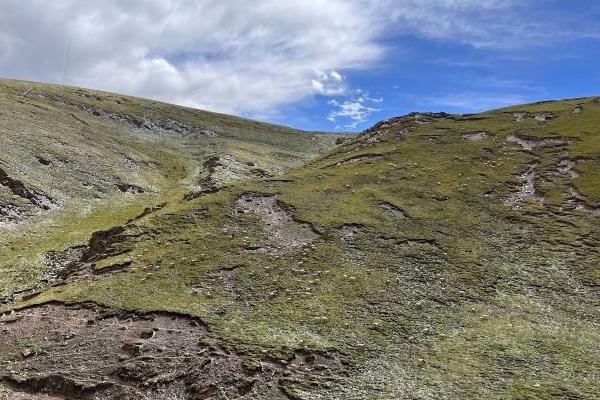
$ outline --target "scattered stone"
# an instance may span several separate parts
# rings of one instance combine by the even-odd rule
[[[154,329],[148,328],[149,329],[145,329],[140,332],[140,338],[145,339],[149,339],[153,337],[155,333]]]

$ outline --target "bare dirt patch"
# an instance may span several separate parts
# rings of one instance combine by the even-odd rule
[[[521,146],[522,150],[527,153],[530,163],[528,168],[519,175],[519,180],[523,183],[505,199],[504,204],[516,208],[521,207],[526,201],[533,200],[539,202],[543,202],[544,198],[536,189],[535,180],[541,177],[537,169],[538,167],[539,156],[533,152],[538,149],[548,146],[556,146],[564,151],[564,146],[568,145],[568,139],[561,137],[554,137],[544,138],[525,136],[513,134],[507,137],[506,141],[509,143],[515,143]],[[568,175],[574,179],[577,173],[573,170],[575,163],[567,159],[563,159],[557,166],[558,172],[564,175]]]
[[[463,139],[471,141],[478,141],[483,140],[489,137],[488,133],[484,131],[480,131],[482,132],[477,132],[464,134],[462,135]]]
[[[0,202],[0,227],[5,226],[11,226],[17,223],[25,217],[28,212],[22,208],[15,205],[6,203]]]
[[[250,216],[260,219],[264,232],[277,247],[285,249],[290,249],[302,247],[308,245],[318,239],[320,235],[315,231],[311,224],[299,220],[295,218],[292,211],[284,204],[277,200],[275,196],[271,196],[258,194],[244,194],[234,203],[233,210],[233,215],[237,218]]]
[[[57,205],[54,200],[39,191],[28,187],[22,182],[9,176],[7,172],[0,168],[0,186],[2,186],[9,190],[12,194],[26,200],[43,210],[49,210],[58,206]]]
[[[564,159],[559,162],[557,168],[560,174],[566,175],[572,179],[578,178],[579,177],[579,173],[574,169],[576,166],[576,162],[573,161],[569,159]]]
[[[543,113],[538,113],[534,115],[534,119],[538,121],[546,121],[554,118],[554,114],[550,112],[541,112]]]
[[[183,315],[164,313],[153,313],[142,315],[126,314],[114,315],[97,306],[67,306],[59,304],[48,304],[39,307],[21,310],[0,320],[0,361],[4,367],[0,370],[0,399],[4,393],[18,393],[21,398],[46,398],[103,400],[108,399],[176,399],[181,400],[212,399],[249,399],[272,394],[293,393],[294,376],[312,379],[306,375],[318,364],[327,365],[315,377],[340,365],[336,358],[323,355],[299,352],[289,360],[275,360],[262,357],[254,357],[207,344],[205,340],[209,330],[201,321]]]
[[[384,203],[379,205],[379,207],[384,210],[389,212],[394,216],[399,219],[404,219],[408,218],[408,216],[404,211],[390,203]]]
[[[537,192],[535,185],[535,180],[538,176],[535,164],[519,176],[519,178],[522,183],[515,192],[509,195],[505,200],[505,205],[511,206],[517,208],[521,207],[524,203],[530,199],[542,202],[543,198]]]
[[[525,151],[529,151],[546,146],[551,145],[562,145],[567,144],[567,141],[563,138],[558,137],[554,138],[544,138],[528,137],[516,135],[511,135],[506,138],[507,142],[519,144]]]
[[[529,118],[533,118],[534,120],[542,122],[547,121],[554,118],[555,116],[553,113],[549,112],[541,112],[532,114],[525,112],[516,112],[512,114],[516,122],[522,122]]]
[[[203,169],[205,172],[198,180],[196,188],[184,196],[184,199],[189,200],[202,196],[206,194],[214,193],[225,187],[228,183],[240,181],[251,178],[266,178],[272,176],[272,174],[263,169],[259,168],[253,163],[249,162],[245,162],[232,155],[227,154],[222,156],[213,156],[208,158],[203,164]],[[278,173],[283,171],[274,171]]]
[[[146,192],[146,189],[136,185],[130,184],[119,183],[117,186],[118,190],[122,192],[122,193],[135,194],[141,194]]]
[[[384,159],[383,155],[379,154],[362,154],[360,155],[356,155],[335,163],[322,167],[322,169],[351,164],[372,164],[375,162]]]

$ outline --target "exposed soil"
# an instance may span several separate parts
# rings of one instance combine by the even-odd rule
[[[561,137],[541,138],[525,136],[513,134],[506,138],[508,143],[515,143],[521,146],[522,150],[527,153],[529,160],[529,167],[520,174],[519,179],[522,183],[516,190],[505,199],[504,203],[515,208],[519,208],[527,201],[531,199],[535,201],[544,202],[543,196],[536,190],[536,180],[541,177],[538,171],[538,166],[539,156],[534,153],[535,150],[548,146],[563,146],[568,144],[567,140]],[[571,169],[576,165],[571,160],[563,159],[557,167],[557,171],[562,174],[572,177],[576,177],[576,172]]]
[[[507,138],[507,142],[512,143],[516,143],[520,145],[525,151],[529,151],[546,146],[551,145],[563,145],[568,143],[564,138],[557,137],[553,138],[542,139],[534,137],[528,137],[517,135],[511,135]]]
[[[579,177],[579,173],[574,169],[577,163],[569,159],[564,159],[559,162],[559,163],[557,168],[560,174],[566,175],[572,179]]]
[[[16,196],[20,197],[28,201],[32,204],[44,210],[48,210],[57,206],[54,200],[42,193],[36,190],[29,188],[22,182],[9,176],[6,171],[0,168],[0,185],[3,186],[12,192]]]
[[[517,208],[521,206],[530,199],[533,199],[539,201],[543,201],[543,199],[537,192],[535,186],[535,181],[538,175],[536,171],[536,165],[532,165],[528,170],[521,174],[519,178],[522,182],[522,184],[516,192],[512,193],[509,197],[505,199],[505,204]]]
[[[324,355],[299,352],[290,360],[277,360],[252,356],[209,345],[204,340],[209,331],[201,321],[181,315],[165,313],[152,313],[144,315],[114,315],[97,306],[69,306],[58,304],[48,304],[18,311],[14,314],[0,318],[0,357],[3,367],[0,373],[0,399],[9,399],[11,394],[17,393],[20,399],[36,398],[45,399],[157,399],[189,400],[206,399],[249,399],[272,395],[277,398],[293,398],[295,376],[301,376],[306,380],[320,380],[329,375],[331,370],[341,368],[337,358]]]
[[[53,102],[65,105],[73,109],[85,112],[96,117],[101,117],[126,123],[135,128],[156,134],[165,133],[174,133],[183,136],[201,135],[213,137],[219,134],[208,129],[192,126],[181,121],[177,121],[170,119],[161,119],[145,115],[141,117],[135,115],[114,113],[103,109],[102,108],[81,103],[76,103],[59,96],[40,92],[36,92],[38,97],[49,100]],[[87,122],[80,120],[81,123],[87,124]],[[98,102],[102,98],[95,98]]]
[[[131,184],[127,184],[119,183],[121,184],[117,184],[117,188],[122,192],[124,193],[135,194],[139,194],[144,193],[147,191],[145,189],[139,186]]]
[[[538,121],[547,121],[554,118],[555,116],[553,113],[549,112],[543,112],[532,114],[524,112],[517,112],[513,114],[516,122],[522,122],[529,118],[532,118]]]
[[[10,225],[16,223],[24,218],[26,214],[26,210],[12,204],[2,203],[0,201],[0,224],[5,225]]]
[[[296,219],[289,208],[272,196],[257,194],[243,194],[235,203],[233,209],[233,215],[238,218],[243,218],[251,216],[259,219],[264,228],[265,232],[275,246],[280,249],[290,249],[297,248],[308,245],[318,239],[319,235],[310,224]]]
[[[478,141],[486,139],[489,136],[487,132],[483,131],[479,132],[476,132],[464,134],[462,135],[463,139],[471,141]]]
[[[148,207],[147,207],[138,215],[132,219],[128,221],[128,224],[139,220],[160,210],[165,207],[167,204],[166,202],[154,206]]]
[[[250,178],[265,178],[272,175],[263,169],[257,167],[252,163],[244,162],[240,160],[235,156],[226,154],[222,156],[213,156],[208,158],[203,164],[205,174],[199,178],[196,188],[192,191],[184,196],[184,200],[190,200],[207,194],[214,193],[225,187],[228,183],[242,180]]]
[[[541,112],[543,113],[538,113],[534,115],[534,119],[538,121],[546,121],[554,118],[554,114],[550,112]]]
[[[338,233],[343,243],[349,246],[353,247],[355,236],[361,233],[364,227],[359,225],[344,225],[338,229]]]
[[[384,155],[378,154],[362,154],[360,155],[356,155],[335,163],[326,166],[321,168],[330,168],[335,166],[339,166],[349,164],[371,164],[376,161],[382,160]]]
[[[380,205],[380,208],[389,212],[397,218],[400,219],[404,219],[408,218],[407,214],[404,211],[390,203],[384,203]]]
[[[516,122],[521,122],[525,119],[527,115],[526,113],[519,112],[517,113],[513,113],[513,115],[515,119]]]

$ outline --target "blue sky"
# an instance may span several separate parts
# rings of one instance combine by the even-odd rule
[[[189,106],[255,118],[309,130],[360,131],[382,119],[415,111],[475,112],[518,103],[600,94],[600,2],[579,0],[258,0],[251,2],[243,0],[146,0],[83,2],[75,0],[33,1],[5,0],[0,18],[0,77],[27,79],[68,84],[132,94]]]
[[[553,32],[549,30],[547,40],[530,43],[516,43],[512,46],[474,46],[470,43],[461,43],[449,38],[426,38],[409,33],[390,37],[385,43],[386,53],[381,62],[364,70],[346,72],[345,76],[350,86],[368,92],[370,97],[383,100],[379,103],[365,102],[369,107],[377,110],[365,116],[365,121],[354,127],[353,120],[348,118],[324,122],[330,112],[331,97],[318,96],[296,105],[281,118],[280,122],[308,129],[359,130],[383,119],[415,111],[444,111],[454,113],[471,113],[515,104],[545,100],[600,95],[600,4],[593,1],[547,1],[530,3],[525,9],[533,12],[529,20],[544,23],[545,18],[559,25],[578,27],[596,35],[553,36]],[[545,10],[535,12],[535,7],[544,4]]]

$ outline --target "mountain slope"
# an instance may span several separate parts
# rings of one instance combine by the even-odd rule
[[[4,150],[0,156],[0,227],[6,227],[2,239],[5,251],[0,262],[0,298],[16,290],[25,289],[32,279],[46,279],[45,252],[85,243],[93,232],[124,223],[141,213],[144,208],[216,188],[236,180],[266,177],[280,173],[333,146],[337,136],[306,133],[282,127],[130,97],[81,89],[16,81],[0,81],[0,143]]]
[[[600,102],[597,97],[519,106],[475,115],[413,114],[380,123],[353,140],[280,175],[241,181],[185,197],[173,196],[129,222],[115,223],[111,229],[93,233],[85,245],[57,247],[45,255],[54,277],[34,291],[13,297],[3,310],[18,310],[0,319],[6,334],[0,338],[0,363],[6,367],[2,379],[7,395],[41,399],[42,393],[60,398],[256,399],[593,399],[599,396],[600,276],[598,266],[599,218]],[[185,154],[173,147],[172,160]],[[317,153],[308,149],[305,159]]]

